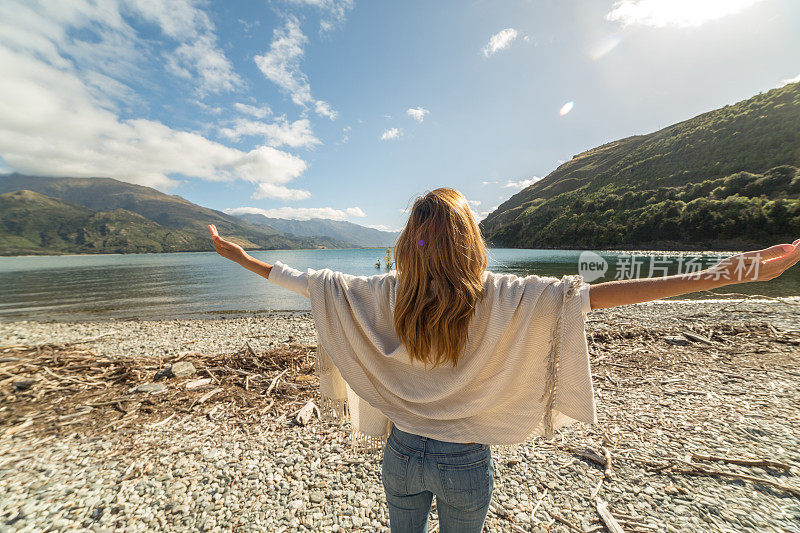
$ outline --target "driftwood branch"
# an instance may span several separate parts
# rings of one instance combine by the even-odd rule
[[[269,395],[275,386],[277,385],[278,381],[289,369],[287,368],[277,375],[272,381],[268,387],[265,393],[265,396],[269,396]]]
[[[596,500],[596,505],[597,511],[601,519],[611,533],[624,533],[623,529],[615,518],[608,509],[608,504],[598,497]]]
[[[605,447],[602,447],[604,454],[605,463],[604,468],[604,475],[606,479],[611,479],[614,475],[612,468],[612,455],[609,449]]]
[[[745,474],[741,474],[708,468],[691,463],[680,462],[687,466],[685,468],[673,471],[673,472],[691,475],[716,476],[746,481],[778,489],[793,495],[794,496],[800,498],[800,488],[780,482],[765,478]]]
[[[757,458],[750,459],[746,458],[727,457],[723,456],[709,455],[693,452],[692,457],[693,460],[711,461],[717,461],[744,466],[773,468],[788,471],[792,471],[792,466],[786,463],[772,460]]]

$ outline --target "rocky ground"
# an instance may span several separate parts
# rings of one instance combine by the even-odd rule
[[[587,325],[599,419],[597,426],[576,425],[560,431],[552,442],[536,439],[512,452],[492,451],[498,474],[486,531],[604,531],[607,527],[597,508],[605,505],[625,531],[800,531],[800,308],[797,301],[656,302],[589,313]],[[77,529],[139,531],[163,530],[244,531],[388,531],[388,518],[380,478],[381,456],[351,452],[346,427],[319,421],[303,426],[292,421],[297,405],[275,404],[262,416],[256,406],[245,416],[232,398],[224,395],[202,409],[153,410],[149,416],[133,419],[119,412],[120,424],[104,428],[75,424],[61,415],[58,430],[28,422],[10,388],[17,377],[5,370],[0,383],[5,400],[0,407],[0,508],[0,530],[32,531]],[[277,313],[266,315],[210,320],[138,321],[66,323],[18,322],[0,324],[0,347],[72,343],[96,355],[174,359],[199,354],[225,354],[240,350],[246,341],[257,352],[293,345],[314,345],[314,330],[308,314]],[[430,531],[439,530],[433,506]],[[314,389],[300,389],[310,399]]]

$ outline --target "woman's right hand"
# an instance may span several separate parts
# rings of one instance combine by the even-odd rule
[[[219,235],[215,226],[212,224],[208,226],[211,233],[212,240],[217,253],[222,256],[235,262],[239,263],[246,259],[248,255],[242,247],[232,242],[222,239]]]

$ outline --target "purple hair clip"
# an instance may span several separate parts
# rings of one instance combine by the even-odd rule
[[[416,243],[420,246],[424,246],[425,242],[425,241],[421,239]]]

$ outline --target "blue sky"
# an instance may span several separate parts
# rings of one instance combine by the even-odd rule
[[[792,0],[426,1],[288,0],[227,2],[132,0],[60,1],[1,0],[0,13],[0,170],[59,176],[108,176],[180,195],[198,204],[234,213],[248,211],[289,218],[329,217],[387,229],[399,229],[405,221],[404,210],[418,193],[440,186],[453,186],[466,194],[479,218],[525,186],[583,150],[618,138],[648,132],[800,78],[800,3]]]

